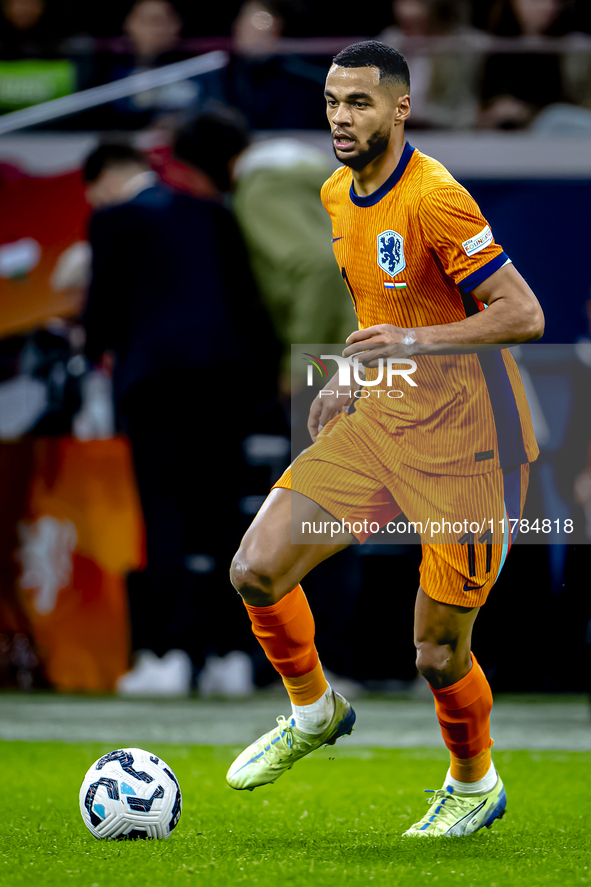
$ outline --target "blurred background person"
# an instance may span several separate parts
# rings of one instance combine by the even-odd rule
[[[375,38],[401,51],[409,63],[412,91],[412,116],[409,122],[412,128],[434,128],[459,129],[471,127],[475,122],[478,104],[475,85],[478,81],[484,37],[479,31],[468,25],[470,11],[463,0],[392,0],[393,23],[386,28]]]
[[[139,657],[134,672],[120,683],[127,692],[152,692],[161,681],[179,691],[188,691],[191,679],[189,660],[171,650],[185,651],[198,672],[210,650],[221,654],[251,642],[238,619],[235,625],[220,617],[226,608],[228,551],[236,535],[237,503],[245,485],[241,445],[244,437],[259,421],[258,407],[273,386],[275,349],[271,327],[259,305],[242,238],[230,214],[220,205],[175,192],[160,183],[141,153],[124,144],[101,145],[88,157],[84,171],[88,200],[96,210],[88,232],[93,253],[92,274],[85,318],[88,358],[97,363],[107,351],[114,353],[114,395],[132,447],[147,536],[147,568],[128,577],[133,648],[169,657],[157,663],[153,655]],[[265,371],[257,374],[256,353],[265,353]],[[215,639],[223,624],[223,637]]]
[[[180,11],[170,0],[136,0],[122,23],[123,36],[114,46],[112,50],[102,53],[97,60],[96,83],[106,83],[134,74],[182,61],[195,55],[181,40],[183,23]],[[139,129],[180,113],[195,113],[201,104],[207,97],[220,94],[222,87],[215,74],[200,78],[199,82],[189,79],[158,87],[120,99],[101,111],[95,112],[95,127],[106,128]]]
[[[173,148],[174,155],[194,169],[205,172],[221,193],[232,191],[232,206],[249,250],[253,271],[283,348],[281,389],[286,394],[291,391],[291,345],[299,343],[343,343],[357,325],[350,295],[335,262],[331,242],[331,223],[319,200],[320,189],[332,171],[326,156],[311,146],[292,138],[273,138],[251,142],[247,126],[241,114],[230,109],[219,109],[202,115],[178,133]]]
[[[182,21],[179,13],[175,6],[166,0],[139,0],[132,7],[124,21],[123,29],[130,45],[130,55],[133,59],[134,67],[148,68],[164,63],[169,59],[178,60],[179,54],[178,43],[182,28]]]
[[[480,92],[481,108],[479,123],[481,127],[495,129],[519,129],[527,127],[541,109],[552,104],[569,101],[569,85],[564,73],[560,55],[556,52],[517,51],[529,43],[534,51],[536,38],[563,36],[570,32],[571,21],[569,5],[563,0],[498,0],[491,8],[489,19],[489,32],[500,37],[520,37],[524,42],[510,52],[496,52],[487,58],[483,72]]]
[[[274,54],[285,27],[285,13],[288,7],[282,7],[280,1],[276,4],[263,2],[259,0],[246,0],[240,7],[232,28],[234,49],[238,54],[255,58],[268,56]]]
[[[322,94],[326,67],[324,59],[319,63],[310,55],[287,54],[281,51],[281,38],[297,35],[303,16],[303,9],[298,0],[244,0],[232,25],[233,51],[232,61],[228,71],[228,101],[241,109],[253,129],[299,129],[322,128],[325,123],[325,108]]]
[[[0,7],[0,59],[5,60],[50,58],[55,55],[56,47],[52,39],[55,35],[47,16],[45,0],[3,0]]]

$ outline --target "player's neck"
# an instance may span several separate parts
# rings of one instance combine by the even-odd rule
[[[385,152],[377,157],[361,170],[352,170],[355,193],[362,198],[370,195],[383,185],[395,170],[401,158],[405,145],[404,135],[401,139],[391,139]]]

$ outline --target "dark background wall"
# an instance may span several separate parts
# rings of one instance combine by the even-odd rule
[[[591,181],[507,181],[499,180],[481,181],[461,180],[480,205],[496,237],[535,292],[543,307],[546,318],[546,330],[542,341],[546,343],[572,343],[590,334],[585,304],[591,297],[591,260],[589,250],[591,242],[591,217],[587,209],[591,206]]]

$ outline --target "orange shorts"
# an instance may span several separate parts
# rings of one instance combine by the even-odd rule
[[[381,528],[380,540],[399,544],[408,541],[408,521],[420,535],[423,555],[420,568],[421,586],[430,597],[440,602],[472,608],[484,603],[501,570],[518,530],[528,484],[529,465],[525,464],[471,476],[439,475],[424,472],[399,462],[396,443],[385,453],[375,453],[369,444],[353,434],[347,416],[343,414],[326,428],[316,441],[295,460],[273,487],[293,490],[314,501],[362,543]],[[328,541],[317,526],[306,527],[297,531],[309,532],[310,543]],[[404,514],[407,522],[395,519]]]

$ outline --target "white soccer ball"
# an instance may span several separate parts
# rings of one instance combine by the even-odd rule
[[[182,806],[182,798],[179,783],[170,767],[156,755],[138,748],[117,749],[99,758],[88,770],[81,787],[79,797],[81,815],[88,829],[97,839],[167,838],[179,822]]]

